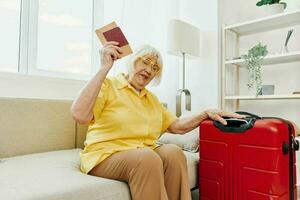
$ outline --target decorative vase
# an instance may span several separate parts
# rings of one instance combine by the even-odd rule
[[[275,86],[273,85],[262,85],[262,89],[261,90],[260,95],[274,95],[274,90]]]
[[[269,15],[272,15],[282,13],[284,10],[284,6],[285,5],[281,4],[276,3],[278,4],[265,5],[264,8],[265,12]]]

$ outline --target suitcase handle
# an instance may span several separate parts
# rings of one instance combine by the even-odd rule
[[[256,120],[255,118],[238,119],[236,118],[223,118],[226,120],[227,124],[228,125],[223,125],[221,122],[217,121],[215,121],[213,122],[214,126],[221,130],[223,132],[240,133],[242,133],[249,129],[250,129],[253,127]]]
[[[247,112],[243,111],[238,111],[236,112],[237,114],[246,115],[253,118],[257,119],[261,119],[263,118],[259,116],[252,113]]]

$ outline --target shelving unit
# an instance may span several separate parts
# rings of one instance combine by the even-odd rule
[[[300,61],[300,51],[297,51],[293,52],[285,53],[283,54],[269,55],[264,58],[262,65],[267,65],[280,64],[285,63],[296,62]],[[241,67],[245,67],[245,63],[243,59],[235,59],[237,60],[233,60],[225,61],[225,65],[237,65]]]
[[[300,10],[297,10],[297,11],[279,14],[258,19],[253,20],[224,27],[226,30],[231,31],[242,36],[259,33],[287,27],[295,25],[298,25],[300,22]]]
[[[283,13],[249,21],[227,26],[228,25],[224,25],[222,29],[222,69],[221,73],[222,83],[222,109],[225,109],[227,101],[235,101],[235,110],[239,110],[241,100],[281,100],[296,99],[300,99],[300,95],[298,94],[267,95],[251,96],[244,96],[239,94],[239,80],[240,68],[246,66],[244,59],[226,60],[226,36],[228,33],[235,34],[236,38],[236,42],[235,51],[236,56],[240,56],[239,53],[240,37],[242,36],[260,33],[292,26],[300,25],[300,9],[292,12]],[[300,62],[300,51],[296,51],[285,53],[265,56],[262,66],[295,62]],[[236,80],[238,83],[235,88],[236,94],[234,95],[226,95],[226,71],[227,67],[236,67]]]
[[[257,97],[253,96],[224,96],[225,100],[268,100],[285,99],[300,99],[300,95],[293,94],[295,95],[261,95]]]

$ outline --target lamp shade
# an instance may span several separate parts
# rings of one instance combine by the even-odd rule
[[[200,30],[196,27],[190,24],[180,20],[175,19],[171,19],[168,24],[167,39],[167,45],[168,51],[169,53],[182,56],[182,53],[185,53],[194,57],[199,57],[200,55]]]

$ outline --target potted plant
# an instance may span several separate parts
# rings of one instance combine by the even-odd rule
[[[284,2],[281,2],[281,0],[261,0],[256,3],[256,6],[261,7],[259,6],[263,6],[265,7],[265,11],[269,14],[277,14],[283,12],[284,10],[287,6],[288,5]]]
[[[255,89],[256,95],[257,97],[260,93],[261,94],[262,85],[261,66],[262,62],[264,58],[268,53],[267,49],[267,45],[264,45],[264,46],[260,43],[248,50],[248,54],[246,55],[242,55],[241,57],[245,60],[248,72],[248,81],[247,85],[249,90],[253,88],[255,85]]]

